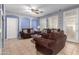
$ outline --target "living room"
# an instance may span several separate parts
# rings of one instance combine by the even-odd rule
[[[75,55],[73,54],[78,55],[79,53],[79,49],[78,51],[79,47],[78,48],[79,44],[79,24],[78,26],[79,22],[79,5],[77,4],[4,4],[5,6],[5,18],[4,22],[5,20],[4,28],[5,32],[4,33],[4,46],[3,51],[2,53],[6,55]]]

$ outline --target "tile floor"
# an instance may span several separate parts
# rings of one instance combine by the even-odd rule
[[[5,47],[3,50],[5,51],[3,53],[7,55],[7,54],[12,55],[38,55],[36,54],[41,55],[39,52],[38,54],[35,48],[35,44],[31,41],[32,39],[33,38],[29,39],[19,40],[16,39],[12,40],[14,39],[10,40],[12,39],[6,40]],[[65,47],[57,54],[60,55],[79,55],[79,44],[78,43],[66,42]]]

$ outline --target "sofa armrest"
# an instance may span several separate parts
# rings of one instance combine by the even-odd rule
[[[41,38],[36,37],[32,40],[37,41],[44,39],[40,37]]]

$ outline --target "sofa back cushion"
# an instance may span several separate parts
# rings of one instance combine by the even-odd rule
[[[34,29],[30,28],[24,28],[21,30],[25,33],[30,33],[34,31],[30,31]]]
[[[57,33],[52,32],[52,33],[49,34],[49,39],[56,40],[57,36],[58,36]]]
[[[60,32],[60,29],[51,29],[51,32]]]
[[[51,30],[47,28],[48,29],[43,29],[43,31],[41,32],[46,33],[50,33],[51,31]]]

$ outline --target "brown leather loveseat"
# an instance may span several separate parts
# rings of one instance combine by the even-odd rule
[[[23,28],[21,32],[20,30],[20,37],[23,39],[31,38],[31,35],[34,33],[33,28]]]

